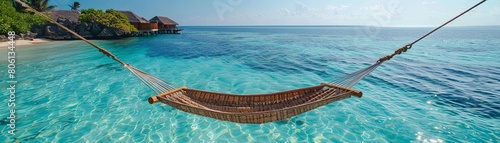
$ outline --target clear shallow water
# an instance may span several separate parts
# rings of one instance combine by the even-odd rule
[[[165,105],[149,105],[146,99],[154,94],[129,72],[81,41],[64,42],[17,49],[17,72],[18,78],[17,103],[17,134],[13,137],[6,133],[7,128],[3,125],[0,141],[41,142],[222,142],[415,142],[498,142],[500,138],[500,102],[499,98],[500,66],[500,27],[460,27],[444,29],[417,44],[408,52],[384,64],[353,88],[364,91],[363,99],[351,98],[316,109],[285,121],[256,125],[231,123],[185,113]],[[239,94],[266,93],[315,85],[368,66],[379,58],[412,41],[432,29],[426,28],[381,28],[379,33],[367,35],[362,32],[363,27],[186,27],[182,35],[164,35],[109,41],[94,41],[131,65],[178,85],[185,85],[191,88]],[[6,61],[2,59],[0,70],[2,74],[1,85],[7,88]],[[1,107],[0,117],[7,117],[8,109]],[[1,49],[0,57],[6,59],[6,49]],[[1,124],[7,124],[6,118],[1,118]],[[8,99],[2,98],[5,108]],[[4,91],[2,97],[8,97]]]

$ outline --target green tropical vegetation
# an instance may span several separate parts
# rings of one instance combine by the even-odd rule
[[[51,10],[57,7],[57,5],[48,5],[48,0],[21,0],[31,7],[36,10],[41,12]]]
[[[127,31],[128,32],[138,32],[138,31],[134,26],[129,23],[128,19],[123,13],[112,10],[114,9],[109,9],[105,11],[99,10],[98,10],[91,8],[92,9],[87,9],[81,10],[81,14],[79,17],[79,21],[82,22],[95,22],[103,24],[103,25],[108,27],[115,28]]]
[[[23,33],[29,31],[33,25],[37,25],[45,23],[45,19],[39,16],[24,12],[17,11],[12,1],[10,0],[0,0],[0,34],[6,34],[10,31],[14,31],[17,33]]]
[[[32,26],[44,24],[47,21],[42,17],[34,14],[30,12],[23,11],[23,8],[18,5],[20,4],[14,4],[12,0],[0,0],[0,34],[6,34],[10,31],[14,31],[17,33],[24,33],[30,31]],[[123,13],[112,10],[114,9],[109,9],[105,11],[101,10],[91,9],[87,9],[85,10],[81,10],[81,14],[79,18],[79,22],[96,22],[108,27],[115,28],[123,30],[127,32],[139,32],[134,26],[130,24],[127,17]],[[44,11],[51,10],[57,6],[52,5],[48,6],[48,0],[21,0],[31,7],[38,11]],[[80,2],[75,2],[70,6],[73,10],[77,10],[80,6]]]
[[[70,10],[78,10],[79,7],[80,9],[80,3],[79,2],[75,2],[71,5],[67,5],[72,9]]]

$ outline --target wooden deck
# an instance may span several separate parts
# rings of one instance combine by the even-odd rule
[[[133,33],[132,32],[132,36],[155,36],[159,34],[180,34],[179,31],[185,30],[183,29],[177,28],[173,28],[171,29],[159,29],[143,30],[139,30],[139,32]]]
[[[178,32],[183,30],[184,29],[176,28],[172,28],[170,29],[162,29],[158,30],[159,32],[157,33],[164,34],[181,34]]]

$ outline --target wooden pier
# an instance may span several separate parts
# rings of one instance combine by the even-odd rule
[[[150,18],[150,22],[152,22],[154,21],[158,23],[158,28],[159,34],[180,34],[179,32],[183,30],[184,29],[177,28],[178,23],[174,21],[167,17],[160,16],[156,16],[151,19]]]
[[[158,31],[159,34],[181,34],[178,32],[183,30],[184,29],[174,28],[172,29],[163,29]]]
[[[141,17],[130,11],[117,11],[123,13],[128,19],[130,24],[132,24],[138,31],[137,33],[133,33],[132,36],[149,36],[161,34],[180,34],[179,32],[183,30],[184,29],[177,28],[178,23],[174,21],[167,17],[157,16],[149,20],[145,19],[146,18]]]

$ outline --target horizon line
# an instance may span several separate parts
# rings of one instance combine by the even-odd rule
[[[258,25],[179,25],[179,27],[185,26],[192,27],[198,27],[196,26],[203,27],[368,27],[368,26],[372,27],[372,26],[368,25],[306,25],[308,24],[300,25],[291,24],[289,25],[275,25],[269,24],[271,25],[260,24],[256,24]],[[421,28],[436,27],[440,25],[395,25],[393,26],[373,26],[373,27],[386,28],[399,28],[397,27],[406,28]],[[449,25],[445,27],[500,27],[500,25]]]

